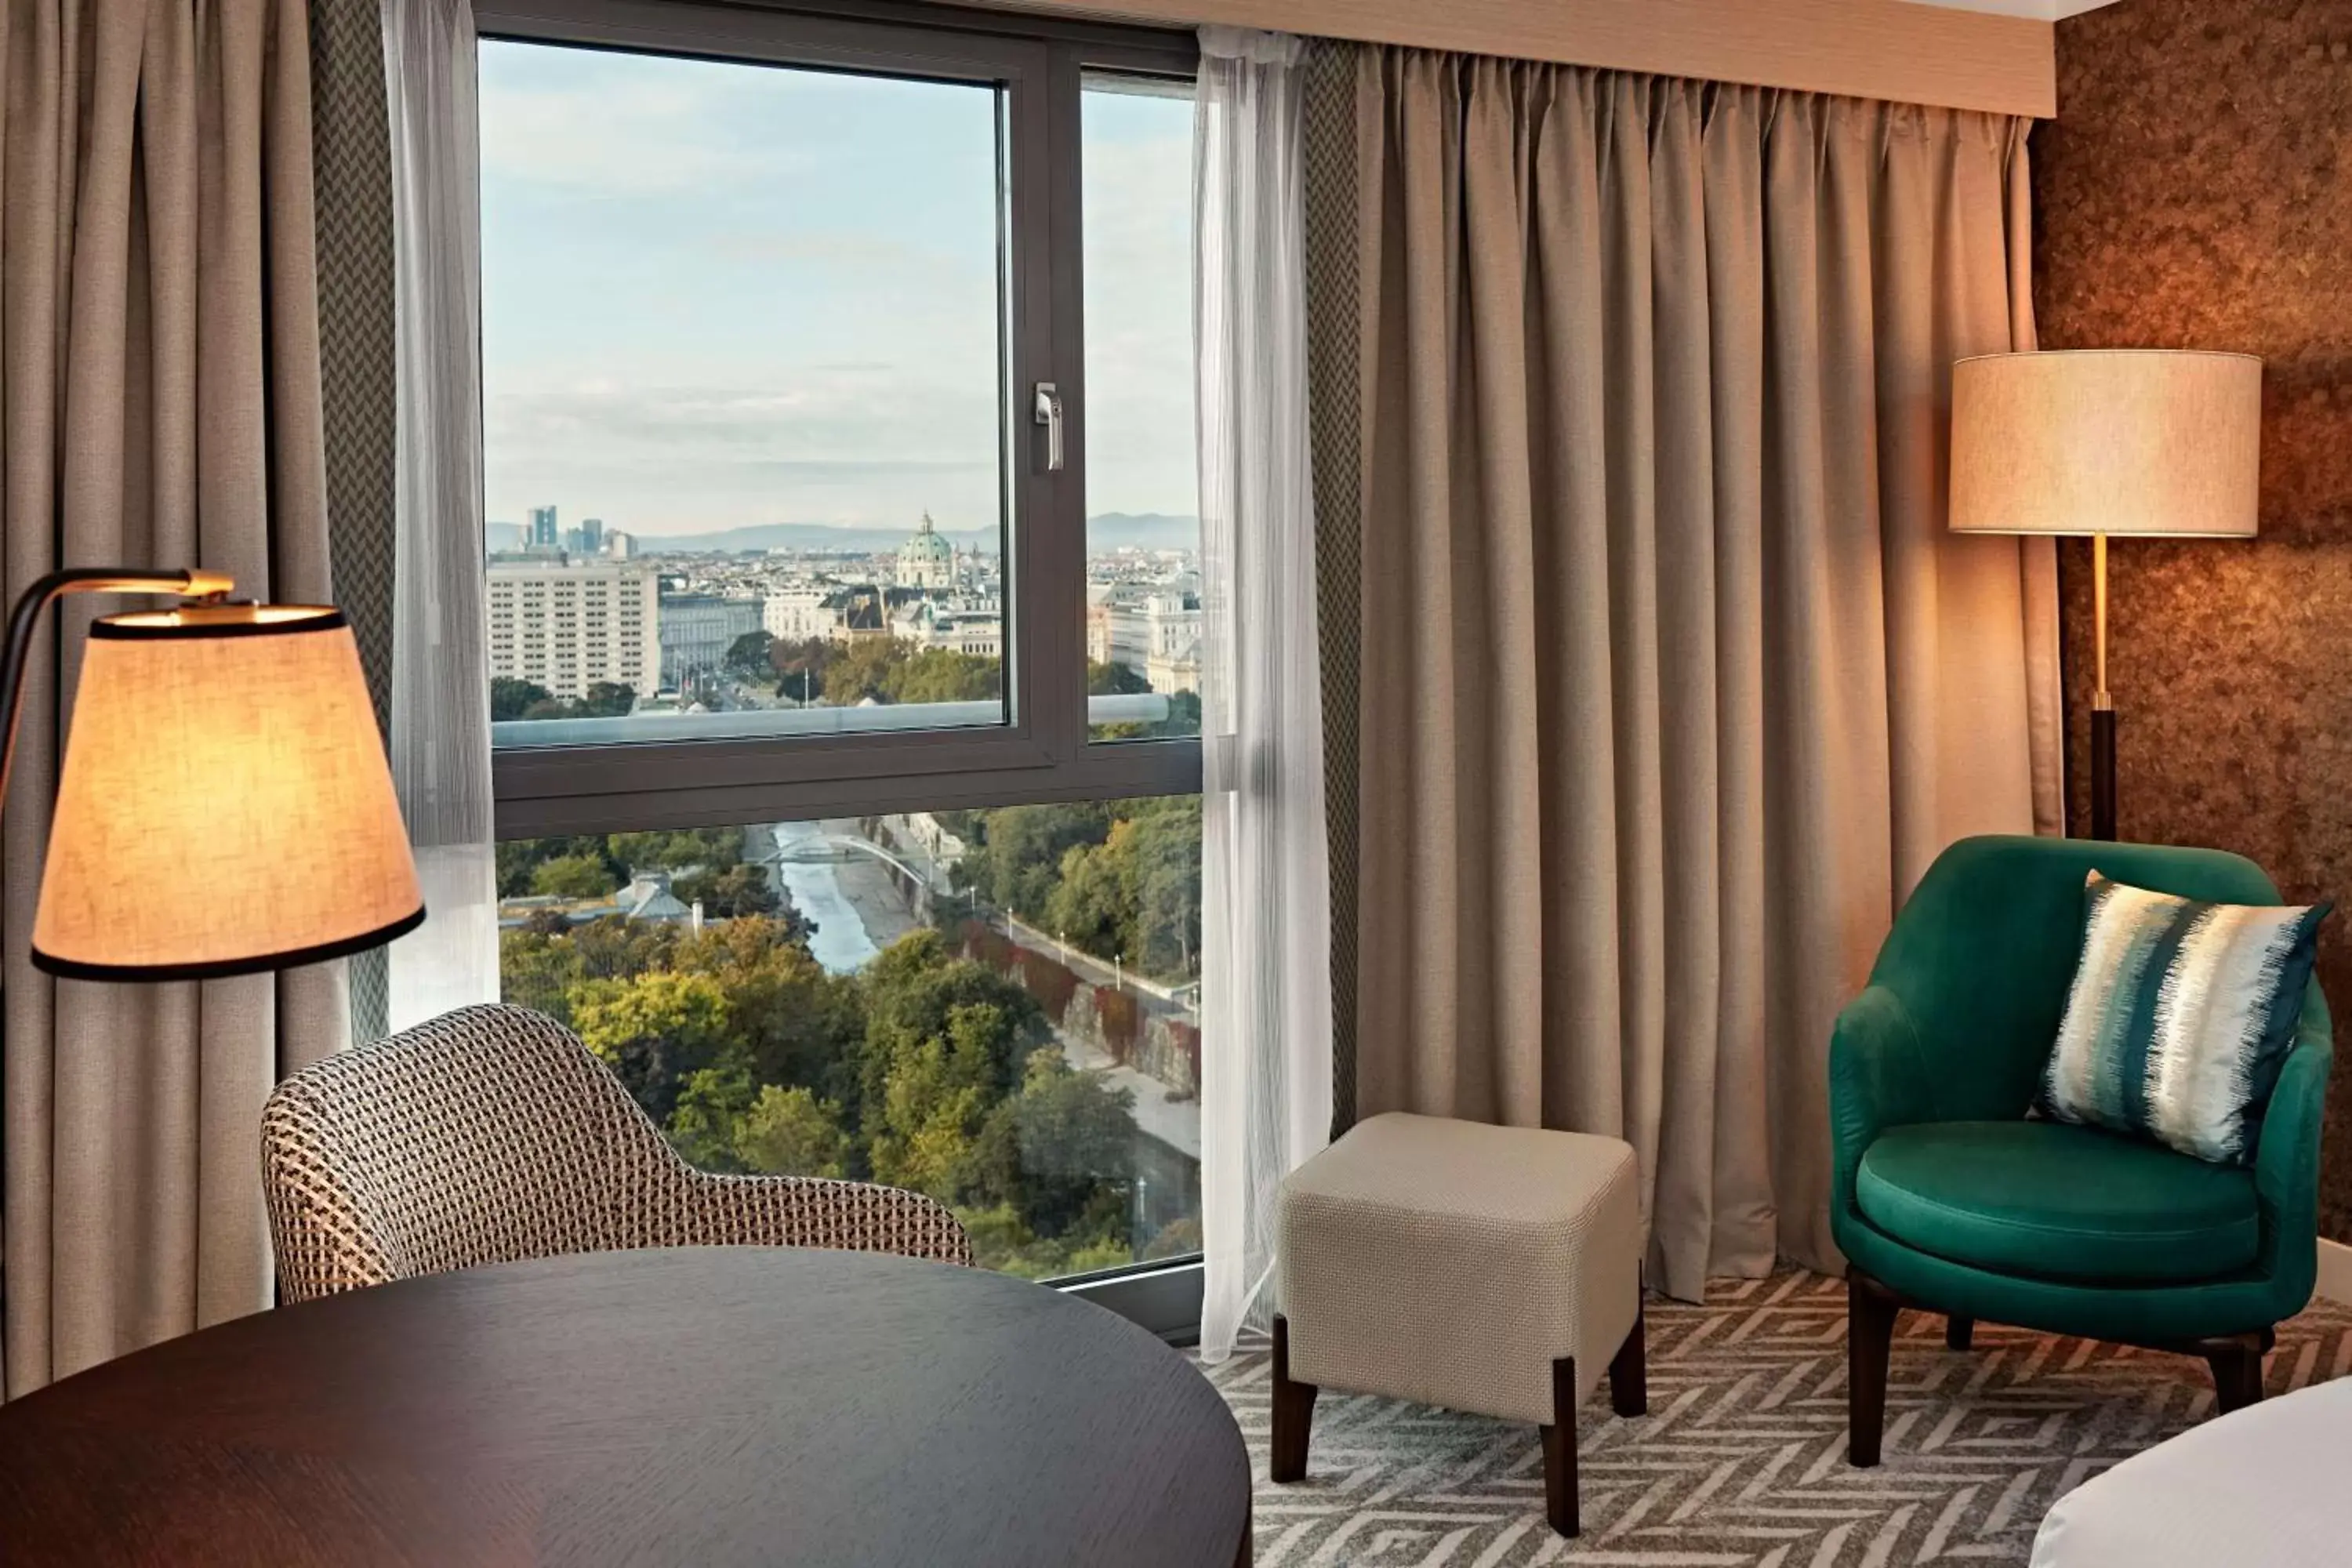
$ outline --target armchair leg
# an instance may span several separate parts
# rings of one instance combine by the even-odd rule
[[[2270,1331],[2200,1340],[2194,1349],[2208,1361],[2215,1382],[2218,1413],[2225,1415],[2260,1402],[2263,1396],[2263,1357]]]
[[[1276,1483],[1297,1482],[1305,1479],[1312,1414],[1318,1392],[1316,1385],[1295,1382],[1289,1376],[1288,1334],[1286,1318],[1278,1314],[1275,1317],[1272,1380],[1272,1422],[1269,1470],[1270,1479]]]
[[[1953,1313],[1948,1318],[1946,1338],[1948,1348],[1956,1351],[1968,1351],[1972,1347],[1973,1318]]]
[[[1874,1468],[1880,1461],[1892,1338],[1899,1306],[1896,1298],[1884,1285],[1850,1265],[1847,1273],[1849,1320],[1849,1462],[1856,1468]]]

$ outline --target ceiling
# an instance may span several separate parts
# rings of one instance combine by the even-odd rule
[[[1915,3],[2053,21],[2116,3],[2117,0],[1910,0]]]

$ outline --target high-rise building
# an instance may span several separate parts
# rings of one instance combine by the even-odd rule
[[[529,545],[547,549],[560,548],[561,533],[556,505],[541,506],[529,509],[530,523]]]
[[[635,556],[637,551],[637,541],[635,536],[625,531],[614,530],[603,533],[603,552],[614,559],[626,560]]]
[[[625,685],[644,699],[655,692],[661,664],[658,575],[650,566],[614,562],[560,562],[492,561],[486,573],[491,675],[531,681],[560,699],[579,700],[598,681]]]
[[[604,535],[604,526],[600,519],[589,518],[583,520],[580,526],[583,553],[593,555],[601,552]]]

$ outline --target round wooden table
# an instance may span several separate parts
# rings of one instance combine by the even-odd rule
[[[892,1257],[806,1249],[712,1247],[614,1253],[510,1264],[392,1284],[242,1319],[125,1357],[0,1407],[0,1551],[12,1568],[51,1563],[620,1563],[1224,1568],[1249,1561],[1250,1471],[1236,1422],[1203,1377],[1146,1331],[1089,1303],[1013,1279]]]

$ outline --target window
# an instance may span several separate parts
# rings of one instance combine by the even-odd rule
[[[986,85],[488,40],[480,46],[488,602],[546,645],[542,660],[492,646],[493,719],[500,745],[1003,723],[1006,466],[1001,90]]]
[[[684,1155],[715,1170],[873,1179],[931,1194],[959,1212],[983,1266],[1049,1279],[1193,1254],[1200,1248],[1199,799],[1186,796],[508,841],[499,847],[502,979],[506,997],[565,1021],[605,1061]]]
[[[1201,599],[1191,274],[1192,107],[1190,85],[1148,77],[1092,72],[1085,80],[1082,109],[1087,299],[1087,653],[1090,693],[1147,693],[1167,705],[1147,718],[1093,715],[1092,740],[1199,734]]]
[[[479,6],[487,576],[504,993],[570,1021],[688,1157],[712,1168],[866,1177],[929,1191],[959,1210],[988,1265],[1054,1279],[1195,1255],[1199,1245],[1199,571],[1192,412],[1190,41],[1007,17],[950,27],[614,0],[487,0]]]

